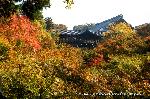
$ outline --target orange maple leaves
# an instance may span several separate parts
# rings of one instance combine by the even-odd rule
[[[25,42],[25,44],[32,46],[34,50],[39,50],[41,47],[39,42],[37,38],[37,34],[40,32],[38,28],[40,28],[36,26],[31,22],[30,21],[26,16],[12,15],[10,19],[9,23],[7,23],[3,25],[1,25],[2,32],[6,34],[7,38],[14,40],[20,40]]]

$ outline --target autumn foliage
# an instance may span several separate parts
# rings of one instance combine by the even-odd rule
[[[10,18],[9,22],[10,21],[7,25],[7,23],[2,25],[0,28],[1,28],[1,32],[4,33],[4,34],[8,39],[13,40],[20,40],[24,42],[28,45],[33,47],[34,50],[39,50],[41,47],[39,42],[37,38],[38,32],[41,32],[37,29],[39,28],[37,27],[31,23],[29,19],[25,16],[14,15]]]
[[[133,95],[128,95],[134,93],[139,94],[138,98],[141,97],[146,97],[150,95],[149,86],[149,81],[150,75],[149,71],[150,61],[150,36],[146,34],[143,36],[138,33],[131,28],[131,26],[126,23],[120,23],[110,26],[108,31],[103,34],[103,39],[98,45],[95,49],[86,49],[76,48],[66,44],[58,44],[56,40],[51,35],[51,33],[48,33],[38,21],[31,22],[26,16],[16,15],[12,15],[8,20],[2,21],[1,20],[0,27],[0,88],[2,91],[4,96],[8,98],[27,98],[36,99],[40,98],[44,99],[46,98],[50,99],[57,98],[80,98],[85,98],[84,94],[88,93],[90,98],[94,97],[99,98],[98,93],[126,93],[126,95],[121,95],[121,97],[132,98],[135,96]],[[119,97],[119,96],[108,95],[101,98],[110,98],[115,99]]]
[[[1,22],[0,27],[1,32],[0,37],[0,50],[1,54],[0,59],[0,87],[3,92],[4,96],[5,96],[9,98],[15,97],[13,98],[27,98],[46,97],[50,98],[51,97],[55,94],[56,95],[60,93],[58,92],[62,93],[63,89],[57,90],[55,88],[55,84],[58,79],[66,77],[68,73],[75,74],[78,70],[82,62],[82,58],[80,54],[80,49],[65,45],[56,45],[55,42],[51,36],[51,34],[47,33],[38,22],[31,22],[27,17],[23,16],[13,15],[10,19],[4,22]],[[63,86],[64,83],[60,80],[61,81],[60,86]],[[63,72],[62,69],[67,69]],[[60,78],[56,77],[59,76]]]

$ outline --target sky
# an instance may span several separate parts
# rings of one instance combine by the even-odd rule
[[[137,26],[146,23],[150,23],[150,0],[74,0],[74,4],[71,9],[67,9],[65,8],[66,4],[63,1],[65,0],[51,0],[51,7],[49,8],[44,9],[43,12],[44,17],[50,17],[52,18],[54,23],[59,24],[65,24],[70,30],[76,25],[80,25],[88,23],[99,23],[103,21],[111,18],[116,16],[120,14],[122,14],[124,19],[133,26]]]

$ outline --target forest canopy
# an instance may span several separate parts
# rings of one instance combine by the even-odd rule
[[[150,24],[146,24],[135,28],[135,29],[131,27],[128,23],[122,22],[111,24],[106,32],[103,32],[103,37],[94,49],[88,49],[84,48],[74,47],[66,43],[59,43],[59,36],[55,33],[62,31],[67,30],[66,26],[62,24],[55,24],[51,18],[45,18],[45,22],[44,26],[41,19],[42,15],[41,12],[44,7],[50,7],[50,0],[0,0],[0,45],[0,99],[4,99],[1,96],[5,97],[9,99],[59,99],[84,99],[86,94],[89,98],[88,99],[96,98],[120,99],[129,98],[146,99],[150,94],[149,78],[150,78],[150,32]],[[74,30],[88,29],[92,28],[95,24],[87,24],[83,25],[75,26]],[[66,0],[65,2],[69,8],[74,0]],[[15,3],[20,1],[20,4]],[[2,19],[6,19],[5,21],[1,20]]]

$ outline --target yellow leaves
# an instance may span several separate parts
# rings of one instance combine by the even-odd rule
[[[101,76],[97,69],[95,68],[88,68],[90,69],[85,69],[83,72],[82,70],[83,74],[82,75],[85,80],[89,82],[97,82],[101,80],[104,80],[102,76],[101,78]],[[104,84],[104,81],[103,82]]]
[[[115,37],[117,35],[121,35],[125,38],[131,37],[136,34],[129,24],[125,23],[122,23],[121,21],[121,23],[110,26],[110,31],[109,29],[108,33],[105,34],[110,35],[112,36],[110,37]],[[107,36],[106,35],[106,37],[107,37]],[[119,39],[119,38],[118,37],[118,39]]]
[[[85,75],[85,79],[88,81],[92,81],[93,77],[92,78],[92,73],[91,75],[88,71]]]
[[[131,57],[132,56],[120,55],[116,55],[118,56],[113,56],[113,59],[111,60],[118,62],[117,67],[118,68],[121,70],[122,70],[130,74],[134,73],[135,72],[140,72],[143,65],[142,57],[140,55],[136,55]]]
[[[110,31],[105,31],[107,32],[103,32],[102,34],[104,37],[108,37],[110,35]]]
[[[60,52],[63,52],[63,58],[64,66],[66,66],[73,69],[73,70],[78,69],[81,64],[80,64],[82,61],[81,54],[80,54],[78,49],[77,48],[73,48],[69,47],[70,48],[65,48],[61,49],[62,51]]]
[[[64,93],[65,90],[64,81],[59,78],[56,77],[54,80],[54,82],[51,86],[52,91],[54,95],[58,95],[59,93],[59,95]]]
[[[5,46],[9,46],[10,47],[9,41],[8,40],[6,36],[4,35],[0,35],[0,43],[4,44]]]
[[[56,49],[44,49],[37,53],[37,56],[39,60],[45,62],[45,61],[49,61],[52,65],[56,66],[60,66],[64,65],[63,66],[74,70],[78,69],[82,62],[82,59],[80,51],[78,48],[66,47],[65,46],[60,49],[54,48]]]
[[[120,32],[128,33],[132,33],[133,31],[131,27],[132,26],[130,26],[126,23],[121,23],[123,22],[120,23],[115,25],[111,27],[112,30]]]
[[[66,8],[70,9],[72,4],[74,4],[73,0],[66,0],[63,2],[67,4]]]
[[[103,48],[105,52],[108,52],[112,54],[127,54],[143,52],[143,51],[147,49],[146,48],[148,44],[145,43],[143,39],[139,36],[135,32],[132,28],[133,27],[130,26],[126,23],[120,23],[110,26],[109,30],[108,31],[104,33],[104,40],[100,43],[96,49],[100,51],[102,51]]]

